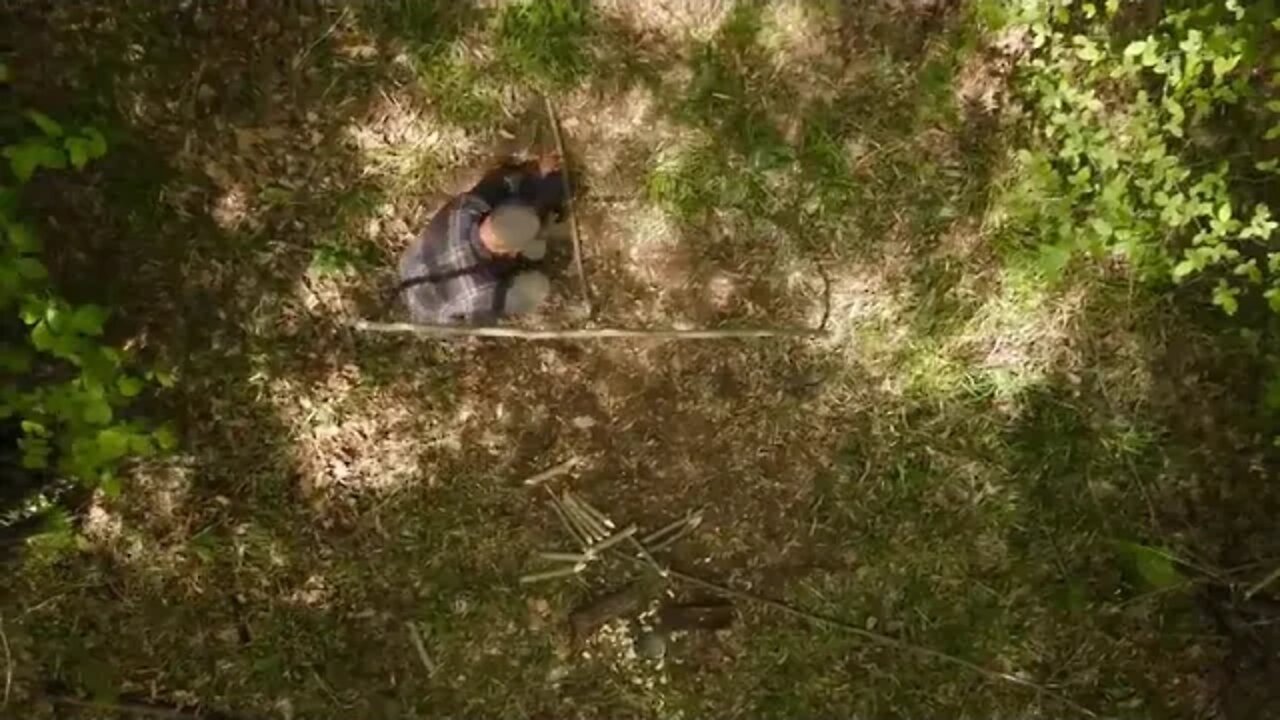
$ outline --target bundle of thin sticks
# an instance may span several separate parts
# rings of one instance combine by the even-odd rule
[[[670,547],[698,527],[702,521],[702,509],[691,511],[682,517],[639,538],[637,525],[631,524],[621,527],[605,514],[584,499],[567,490],[558,495],[547,489],[552,509],[578,546],[578,551],[546,551],[538,554],[541,559],[561,565],[551,569],[522,576],[519,581],[524,584],[578,575],[593,562],[605,556],[606,552],[625,543],[634,551],[637,557],[647,563],[663,578],[670,572],[655,560],[654,554]]]

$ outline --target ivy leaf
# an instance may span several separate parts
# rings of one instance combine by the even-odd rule
[[[1122,542],[1118,544],[1121,556],[1130,572],[1143,584],[1154,589],[1164,589],[1181,582],[1182,576],[1167,553],[1152,547],[1132,542]]]
[[[1154,67],[1159,63],[1160,57],[1155,43],[1148,43],[1143,51],[1141,62],[1146,67]]]
[[[75,309],[71,316],[70,327],[74,330],[85,335],[98,336],[102,334],[104,324],[107,317],[107,311],[97,305],[83,305]]]
[[[177,380],[176,373],[166,370],[152,370],[147,373],[147,378],[156,382],[163,388],[168,389],[173,388]]]
[[[1090,42],[1079,47],[1076,53],[1078,58],[1086,62],[1095,63],[1101,59],[1101,54],[1097,47]]]
[[[1280,288],[1272,288],[1264,293],[1264,298],[1267,300],[1270,307],[1275,313],[1280,313]]]
[[[156,447],[151,436],[143,434],[135,433],[130,436],[130,452],[135,455],[147,457],[154,455],[156,451]]]
[[[1173,269],[1172,276],[1175,281],[1179,281],[1194,272],[1200,269],[1198,262],[1192,258],[1188,257],[1177,264]]]
[[[1212,300],[1213,304],[1218,306],[1229,316],[1234,316],[1238,310],[1238,304],[1237,297],[1240,291],[1230,285],[1224,280],[1220,280],[1213,292]]]
[[[131,442],[131,434],[121,428],[111,427],[99,431],[97,437],[97,443],[100,455],[105,461],[112,461],[120,459],[129,453]]]
[[[143,382],[137,378],[125,375],[120,377],[117,381],[117,387],[121,395],[127,398],[135,397],[140,393],[145,386]]]
[[[1261,283],[1262,279],[1262,274],[1255,259],[1249,259],[1248,261],[1240,264],[1233,270],[1233,275],[1244,277],[1250,282],[1256,284]]]
[[[21,420],[20,427],[25,435],[40,437],[49,437],[49,431],[45,426],[38,422],[30,420]]]
[[[64,142],[64,146],[67,152],[72,166],[78,170],[83,168],[89,161],[89,146],[88,141],[78,137],[69,137]]]
[[[1123,55],[1128,58],[1133,58],[1143,54],[1146,50],[1148,46],[1148,42],[1145,40],[1131,42],[1123,51]]]
[[[26,183],[38,168],[62,169],[66,167],[67,160],[65,155],[61,149],[49,144],[45,140],[36,139],[26,141],[20,144],[8,146],[4,150],[4,155],[9,158],[11,169],[20,182]]]
[[[12,223],[7,225],[7,228],[9,240],[15,251],[21,254],[34,253],[40,249],[40,242],[38,237],[34,233],[29,226],[21,223]]]
[[[36,470],[41,470],[48,467],[48,457],[50,449],[47,441],[42,439],[24,438],[18,442],[23,451],[22,464],[25,469]]]
[[[50,329],[47,321],[39,321],[32,330],[30,336],[32,345],[38,350],[42,352],[48,352],[57,346],[57,339]]]
[[[1236,54],[1229,57],[1223,56],[1215,57],[1212,66],[1215,77],[1220,79],[1236,67],[1241,59],[1241,55]]]
[[[90,398],[83,413],[83,418],[85,422],[96,425],[105,425],[111,422],[113,415],[111,407],[104,398]]]
[[[62,126],[50,117],[43,113],[36,110],[28,110],[26,113],[27,118],[33,122],[46,136],[53,138],[61,137],[64,133]]]
[[[88,142],[88,153],[90,159],[97,159],[102,157],[107,153],[108,147],[106,139],[100,131],[95,128],[89,127],[83,130],[84,136]]]
[[[98,487],[102,492],[104,496],[110,499],[118,498],[122,492],[122,487],[120,479],[117,476],[109,474],[104,474],[100,479],[98,483]]]
[[[154,431],[153,436],[157,445],[163,450],[168,451],[174,450],[178,444],[178,439],[174,431],[169,426],[163,426]]]
[[[35,258],[31,257],[21,257],[14,262],[14,266],[22,277],[31,280],[38,280],[46,278],[48,274],[47,270],[43,264]]]

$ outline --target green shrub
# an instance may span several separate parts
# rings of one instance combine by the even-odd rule
[[[94,128],[67,128],[40,112],[5,110],[0,152],[7,161],[7,171],[0,170],[0,331],[0,422],[6,429],[0,436],[17,444],[3,449],[5,467],[6,484],[31,486],[33,476],[46,478],[45,488],[70,480],[110,492],[117,488],[116,471],[127,458],[149,455],[174,446],[175,438],[168,429],[154,430],[124,416],[123,410],[153,381],[166,384],[170,378],[153,372],[142,373],[132,367],[126,352],[102,340],[108,311],[96,305],[72,305],[58,294],[41,259],[41,241],[34,229],[20,218],[20,202],[23,189],[38,172],[80,169],[107,152],[106,138]],[[0,528],[48,502],[29,493],[16,504],[10,496],[0,511]]]
[[[1110,0],[1104,4],[1069,0],[1020,0],[1014,16],[1029,27],[1033,55],[1022,76],[1021,91],[1033,110],[1034,142],[1020,153],[1019,185],[1008,198],[1016,216],[1035,232],[1044,269],[1055,273],[1079,253],[1112,254],[1125,258],[1145,277],[1183,282],[1202,276],[1211,281],[1206,297],[1229,315],[1236,315],[1246,300],[1280,311],[1280,253],[1272,211],[1257,188],[1275,184],[1276,160],[1260,162],[1230,147],[1242,119],[1261,116],[1271,125],[1263,137],[1244,139],[1255,148],[1280,134],[1275,115],[1280,103],[1266,98],[1280,88],[1280,60],[1262,58],[1263,38],[1278,27],[1272,1],[1244,5],[1235,0],[1199,3],[1180,10],[1175,2],[1149,33],[1132,38],[1117,17],[1122,3]]]

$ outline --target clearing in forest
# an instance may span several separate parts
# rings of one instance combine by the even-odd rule
[[[1228,547],[1251,519],[1250,460],[1222,426],[1233,384],[1205,327],[1104,260],[1047,283],[1011,240],[1003,198],[1020,183],[1012,153],[1021,141],[1010,79],[1028,40],[1000,31],[985,2],[772,0],[284,3],[122,1],[0,4],[17,94],[51,113],[78,114],[107,129],[112,150],[87,176],[40,187],[39,211],[76,239],[54,262],[55,277],[96,279],[70,293],[113,306],[132,343],[178,378],[147,412],[177,421],[180,450],[132,468],[118,496],[96,495],[75,549],[29,550],[0,588],[14,718],[71,717],[51,697],[198,708],[232,717],[1065,717],[1075,709],[1025,687],[736,601],[728,629],[674,633],[659,658],[624,617],[585,638],[572,638],[566,618],[579,605],[645,574],[642,566],[601,562],[575,578],[520,585],[542,551],[571,549],[544,492],[521,481],[573,457],[573,473],[547,482],[646,532],[701,507],[702,523],[661,557],[680,569],[1043,685],[1106,715],[1190,717],[1215,704],[1233,649],[1198,606],[1194,573],[1153,592],[1143,572],[1176,572],[1156,547],[1217,574],[1231,572]],[[565,241],[553,249],[553,302],[525,327],[827,327],[823,338],[711,342],[439,342],[354,332],[354,319],[402,320],[403,308],[384,305],[399,254],[444,199],[465,189],[499,154],[552,148],[543,95],[553,102],[565,135],[595,316],[583,315]],[[673,583],[647,601],[708,602],[716,593]]]

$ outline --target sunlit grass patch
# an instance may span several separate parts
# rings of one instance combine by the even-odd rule
[[[455,0],[370,0],[356,4],[357,13],[368,28],[385,37],[393,38],[402,43],[419,60],[430,61],[447,48],[449,42],[482,19],[482,11],[472,3]]]
[[[594,8],[588,0],[519,0],[505,5],[496,21],[496,48],[500,62],[510,72],[550,86],[570,85],[588,73],[591,66],[586,44],[596,21]]]

